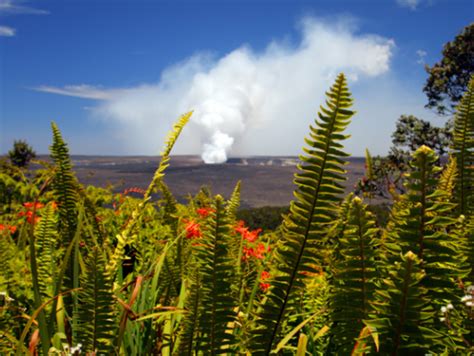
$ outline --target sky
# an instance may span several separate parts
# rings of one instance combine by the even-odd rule
[[[206,163],[219,163],[232,156],[265,155],[296,155],[301,152],[304,137],[337,74],[344,71],[355,101],[354,108],[357,112],[348,130],[351,137],[346,144],[346,151],[355,156],[362,156],[366,147],[374,154],[386,154],[391,144],[391,134],[400,115],[410,114],[443,126],[445,119],[424,108],[426,98],[422,90],[427,77],[424,67],[440,61],[443,44],[452,39],[473,20],[474,4],[471,0],[326,0],[317,1],[281,0],[160,1],[142,0],[103,1],[81,0],[42,1],[0,0],[0,153],[6,153],[15,139],[26,139],[38,153],[47,153],[51,140],[50,121],[57,123],[73,154],[114,155],[155,155],[159,153],[166,134],[180,115],[193,110],[192,118],[176,145],[174,154],[199,154]]]

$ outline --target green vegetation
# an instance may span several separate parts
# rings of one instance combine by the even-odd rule
[[[370,207],[353,193],[343,198],[348,153],[344,152],[345,131],[353,116],[352,99],[344,75],[340,74],[327,94],[327,99],[310,129],[295,177],[295,198],[290,207],[239,212],[240,181],[228,201],[203,189],[185,205],[178,203],[163,181],[169,162],[169,154],[191,113],[182,116],[167,139],[158,168],[147,190],[131,189],[116,195],[111,190],[81,185],[73,173],[67,145],[53,123],[52,165],[32,172],[3,163],[0,175],[0,354],[113,354],[136,355],[294,354],[298,355],[427,354],[467,355],[474,352],[474,274],[473,156],[474,148],[474,78],[470,83],[455,117],[449,162],[442,168],[435,150],[424,145],[416,147],[400,180],[404,191],[394,195],[391,209]],[[373,180],[380,166],[367,152],[367,178]],[[133,198],[127,193],[131,191],[142,198]]]
[[[474,60],[473,56],[474,50],[474,22],[467,26],[451,41],[445,44],[442,53],[443,57],[440,61],[432,66],[426,66],[426,70],[429,76],[423,90],[427,96],[428,100],[426,107],[434,109],[440,114],[449,114],[453,113],[462,96],[467,90],[471,76],[474,71]]]
[[[32,159],[36,158],[36,153],[32,148],[26,141],[20,140],[15,140],[12,150],[8,151],[8,156],[11,162],[14,166],[21,167],[26,167]]]

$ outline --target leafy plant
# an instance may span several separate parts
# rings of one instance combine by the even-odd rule
[[[295,178],[295,199],[288,210],[258,211],[251,216],[239,210],[241,185],[239,181],[228,201],[204,187],[185,204],[178,202],[163,181],[172,148],[192,113],[185,114],[178,120],[166,142],[159,166],[148,188],[129,187],[119,194],[110,188],[83,187],[75,177],[66,142],[53,123],[52,165],[45,163],[35,174],[8,164],[0,164],[0,217],[0,354],[156,354],[160,355],[271,354],[321,355],[330,354],[467,354],[472,353],[473,307],[474,219],[472,213],[472,83],[456,114],[451,157],[443,169],[433,148],[418,146],[408,161],[407,171],[399,172],[397,184],[405,184],[396,192],[387,180],[384,192],[393,197],[388,219],[375,219],[374,208],[351,193],[343,200],[346,157],[342,143],[348,137],[344,132],[354,112],[345,78],[341,73],[327,94],[327,100],[310,130]],[[385,167],[367,152],[366,182],[376,182]],[[370,201],[378,190],[372,190],[366,195]]]
[[[26,167],[32,159],[36,158],[36,154],[32,147],[24,140],[15,140],[13,146],[12,150],[8,151],[8,156],[12,164],[18,167]]]

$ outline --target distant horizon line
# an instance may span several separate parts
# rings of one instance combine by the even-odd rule
[[[123,154],[106,154],[102,155],[98,154],[70,154],[70,157],[105,157],[103,158],[112,157],[110,158],[119,157],[144,157],[151,158],[155,157],[157,158],[162,157],[158,154],[154,155],[138,154],[129,154],[131,155]],[[241,155],[231,156],[227,158],[227,161],[232,159],[243,158],[264,158],[268,157],[275,158],[298,158],[298,155],[263,155]],[[197,154],[171,154],[170,157],[188,157],[199,158],[202,160],[201,156]],[[50,156],[50,153],[41,153],[36,155],[36,157],[41,157]],[[363,156],[348,156],[351,158],[366,158]],[[2,154],[0,157],[7,157],[8,154]]]

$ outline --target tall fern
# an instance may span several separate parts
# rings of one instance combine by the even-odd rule
[[[231,218],[235,219],[238,210],[240,206],[241,186],[241,181],[238,181],[228,201],[226,209],[228,214]]]
[[[441,169],[435,165],[437,158],[433,150],[423,145],[413,155],[413,159],[411,163],[412,171],[407,177],[407,194],[402,197],[403,202],[397,204],[396,214],[392,214],[392,219],[389,223],[388,240],[387,246],[391,252],[393,258],[389,260],[389,265],[398,258],[400,253],[404,254],[411,251],[417,255],[426,273],[426,277],[422,280],[422,284],[431,290],[431,295],[434,303],[438,305],[445,305],[444,299],[454,300],[455,280],[462,275],[456,260],[456,247],[447,232],[454,226],[455,220],[451,217],[454,206],[447,198],[446,192],[438,189],[436,175]]]
[[[200,293],[191,294],[191,309],[188,316],[196,320],[188,323],[187,333],[183,334],[183,339],[196,344],[195,352],[200,352],[207,355],[213,355],[228,352],[235,342],[235,337],[228,328],[228,324],[234,322],[236,317],[235,309],[237,305],[237,300],[234,296],[231,283],[235,277],[235,266],[229,255],[228,249],[231,237],[225,209],[224,201],[221,196],[216,196],[214,208],[210,215],[204,231],[204,236],[196,247],[196,259],[199,277],[194,283],[200,283]],[[186,345],[182,343],[181,347],[189,349],[190,345]],[[194,336],[189,333],[193,332]]]
[[[401,261],[396,261],[392,267],[388,276],[382,280],[380,287],[377,291],[377,298],[372,304],[376,311],[370,320],[364,321],[374,333],[378,334],[380,338],[380,353],[386,355],[423,355],[429,352],[434,339],[439,338],[440,334],[431,329],[435,313],[428,297],[428,290],[421,283],[425,276],[420,260],[413,252],[409,251],[402,257]]]
[[[56,258],[57,252],[57,218],[53,210],[53,208],[50,203],[42,212],[42,217],[35,231],[35,239],[38,267],[38,282],[40,291],[42,295],[46,300],[53,297],[53,288],[55,280],[55,275],[57,263]]]
[[[457,162],[458,172],[458,177],[456,181],[456,194],[459,214],[474,214],[474,121],[474,75],[469,82],[467,91],[464,95],[457,109],[454,121],[454,126],[452,150]]]
[[[317,272],[315,268],[323,241],[329,225],[337,212],[337,205],[344,190],[340,182],[345,180],[343,166],[348,155],[342,151],[343,146],[340,142],[349,136],[343,134],[354,112],[350,110],[352,101],[344,75],[340,74],[327,94],[326,107],[321,107],[314,127],[310,126],[309,138],[305,139],[308,147],[304,149],[305,155],[300,156],[302,164],[298,165],[299,172],[294,176],[297,189],[294,193],[296,199],[291,204],[289,217],[283,224],[284,239],[276,254],[276,266],[277,274],[271,281],[272,286],[257,313],[257,317],[251,332],[249,347],[253,354],[269,354],[281,338],[282,328],[295,302],[299,299],[299,294],[305,286],[304,279],[309,274]]]
[[[202,287],[199,271],[197,269],[192,273],[190,275],[188,289],[188,293],[185,304],[186,314],[183,322],[182,323],[181,329],[178,340],[178,355],[187,355],[192,356],[197,348],[199,337],[197,333],[199,325],[200,311],[202,308],[202,299],[201,301],[202,293],[201,289]]]
[[[371,213],[367,210],[367,206],[363,204],[360,198],[356,197],[352,201],[349,211],[348,224],[344,233],[344,237],[340,239],[340,249],[341,259],[336,262],[335,269],[333,274],[334,282],[332,297],[329,301],[333,326],[331,330],[332,338],[332,350],[337,354],[350,354],[356,339],[363,326],[362,321],[368,317],[371,310],[371,303],[376,286],[376,280],[378,275],[377,268],[376,253],[378,246],[378,230],[375,225],[375,221]]]
[[[137,205],[133,212],[130,220],[125,228],[117,236],[117,244],[115,250],[110,258],[107,269],[111,276],[115,275],[125,255],[125,248],[133,242],[135,230],[145,206],[150,199],[152,194],[160,184],[164,176],[164,172],[169,165],[170,155],[171,151],[181,132],[191,116],[193,112],[189,112],[181,117],[175,124],[167,137],[163,151],[161,154],[161,160],[152,180],[144,195],[143,201]]]
[[[53,133],[53,142],[50,148],[52,158],[55,164],[55,173],[53,181],[53,189],[54,197],[58,206],[59,212],[59,228],[61,232],[63,246],[67,246],[73,238],[76,231],[78,211],[77,210],[77,203],[79,199],[77,190],[78,186],[77,180],[72,170],[72,166],[67,145],[64,141],[60,132],[56,124],[52,123],[51,125]]]
[[[79,294],[79,321],[78,340],[83,346],[83,350],[88,353],[91,352],[108,353],[112,351],[111,347],[116,329],[114,311],[114,299],[112,291],[113,283],[105,268],[106,264],[105,260],[98,248],[94,247],[86,259],[86,269],[84,274],[81,279],[81,290]]]

